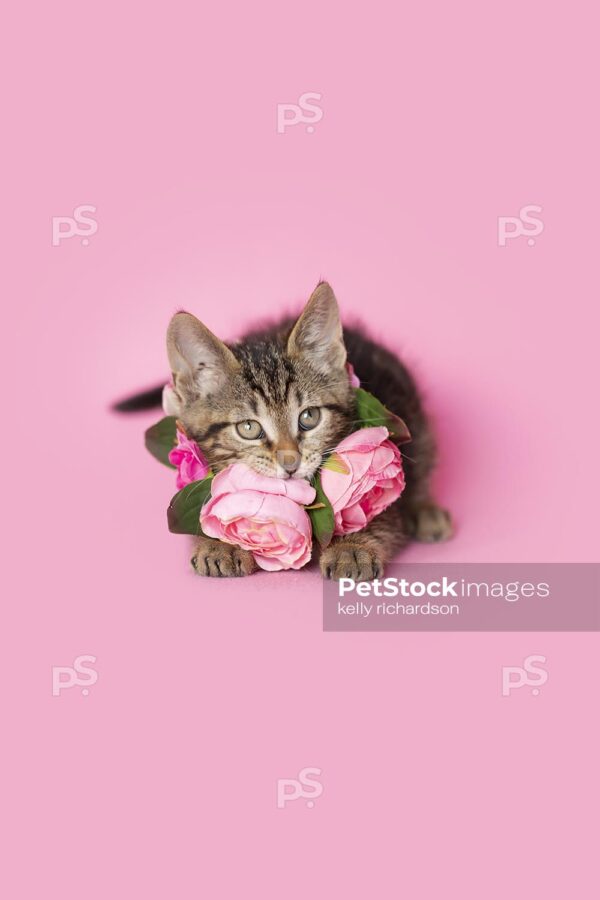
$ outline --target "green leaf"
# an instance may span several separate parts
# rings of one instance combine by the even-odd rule
[[[320,476],[318,475],[315,482],[316,494],[315,503],[309,507],[307,509],[311,521],[313,533],[321,548],[324,549],[328,546],[332,538],[335,524],[333,509],[321,486]]]
[[[349,474],[350,470],[348,466],[340,456],[335,451],[330,454],[326,461],[322,466],[323,469],[328,469],[335,472],[343,474]]]
[[[169,462],[168,453],[176,446],[176,418],[173,416],[167,416],[151,427],[145,433],[145,445],[151,454],[162,463],[171,468],[177,468]]]
[[[356,388],[355,393],[357,416],[359,423],[358,428],[384,426],[389,430],[391,439],[400,444],[411,440],[411,435],[404,421],[389,410],[373,395],[361,388]]]
[[[167,510],[168,528],[173,533],[197,535],[203,534],[200,524],[200,512],[203,505],[210,495],[211,485],[213,475],[209,474],[203,480],[190,483],[176,494],[172,499]]]

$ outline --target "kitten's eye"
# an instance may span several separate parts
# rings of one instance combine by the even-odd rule
[[[255,440],[264,437],[264,432],[260,423],[255,420],[247,420],[237,424],[236,429],[239,436],[248,440]]]
[[[321,416],[321,410],[317,407],[309,407],[302,412],[299,417],[298,423],[301,430],[306,431],[313,429],[320,422]]]

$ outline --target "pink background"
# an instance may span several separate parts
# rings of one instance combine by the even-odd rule
[[[165,377],[164,331],[176,308],[189,308],[224,338],[237,336],[247,323],[299,306],[322,275],[331,281],[347,316],[358,315],[415,365],[442,443],[437,495],[455,514],[459,533],[447,546],[411,548],[412,560],[592,561],[597,559],[597,445],[597,267],[597,25],[593,3],[371,3],[361,11],[348,4],[67,3],[14,5],[4,27],[5,206],[1,224],[8,282],[4,293],[5,513],[11,547],[5,567],[4,692],[3,893],[8,899],[318,897],[500,898],[597,896],[590,824],[597,753],[595,634],[322,634],[320,578],[314,572],[257,575],[245,581],[203,581],[187,571],[188,541],[167,534],[164,514],[174,479],[144,452],[141,432],[157,416],[117,417],[106,411],[112,399]],[[546,655],[549,678],[538,697],[526,689],[501,697],[501,666],[520,665],[528,654]],[[276,106],[309,91],[322,94],[323,117],[311,134],[301,125],[276,133]],[[311,809],[301,800],[276,808],[276,782],[310,766],[322,769],[323,794]],[[52,247],[50,220],[86,203],[96,206],[97,232],[85,247],[77,236]],[[51,668],[70,665],[79,654],[95,655],[99,678],[86,697],[78,687],[51,696]],[[539,204],[544,229],[531,247],[524,236],[498,247],[497,219]]]

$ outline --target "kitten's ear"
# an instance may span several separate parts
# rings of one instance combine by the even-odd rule
[[[288,340],[287,350],[290,356],[303,356],[317,371],[330,372],[332,368],[342,368],[346,362],[346,351],[344,346],[342,328],[337,301],[330,285],[326,282],[321,282],[314,291],[300,317],[294,326]]]
[[[167,351],[176,395],[185,403],[214,392],[220,388],[239,368],[239,364],[230,349],[211,332],[194,316],[185,312],[178,312],[171,320],[167,334]]]

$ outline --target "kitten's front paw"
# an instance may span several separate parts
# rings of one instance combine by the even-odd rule
[[[362,544],[357,540],[353,542],[339,540],[334,542],[321,554],[320,566],[323,576],[329,579],[336,580],[343,578],[351,578],[356,582],[373,580],[382,576],[384,567],[384,558],[377,550],[370,546]]]
[[[251,553],[236,546],[230,545],[214,539],[202,538],[199,542],[191,559],[191,564],[196,574],[211,577],[237,577],[251,574],[257,568],[254,558]]]

